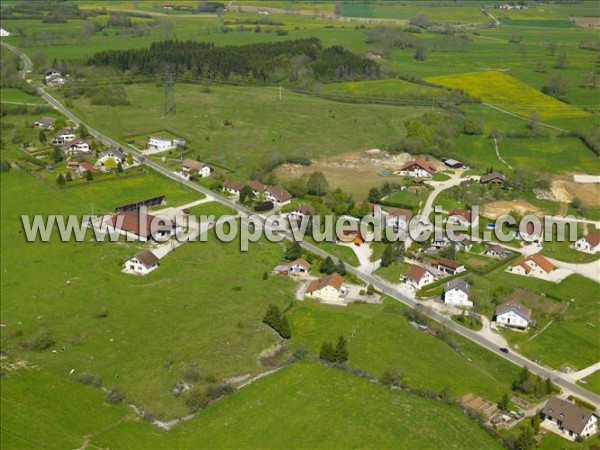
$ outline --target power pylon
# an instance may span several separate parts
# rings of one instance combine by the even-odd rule
[[[165,89],[164,95],[163,108],[163,117],[166,117],[170,115],[175,116],[176,114],[176,105],[174,95],[174,86],[172,78],[171,65],[170,63],[166,63]]]

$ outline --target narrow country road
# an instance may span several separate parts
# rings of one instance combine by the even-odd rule
[[[525,366],[532,372],[540,376],[549,378],[566,392],[571,393],[593,404],[600,410],[600,395],[593,393],[574,383],[567,380],[560,372],[543,367],[516,353],[502,353],[496,344],[476,332],[461,326],[448,318],[434,311],[425,311],[428,316],[442,325],[514,364],[521,367]],[[149,167],[162,175],[205,195],[210,195],[218,202],[232,208],[240,213],[243,218],[254,214],[254,212],[225,197],[196,184],[190,181],[183,180],[164,167],[146,158],[138,152],[133,152],[134,157]],[[416,307],[420,303],[401,293],[398,289],[390,287],[388,283],[375,276],[361,271],[348,265],[347,271],[368,284],[372,284],[375,289],[392,298],[399,301],[412,308]],[[83,124],[96,139],[109,146],[120,147],[119,143],[113,139],[101,133],[82,121],[56,99],[42,88],[38,88],[39,95],[43,98],[53,107],[65,115],[77,125]],[[32,64],[30,59],[19,49],[2,41],[1,44],[18,55],[23,60],[24,68],[21,72],[23,77],[31,70]],[[324,258],[328,256],[334,257],[320,248],[305,241],[298,242],[305,249]],[[286,231],[282,233],[287,239],[294,240],[292,232]],[[265,218],[261,216],[263,227],[269,226]],[[454,179],[439,184],[443,186],[447,183],[459,181]],[[428,204],[431,208],[432,201]]]

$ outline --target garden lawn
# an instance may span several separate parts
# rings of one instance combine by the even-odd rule
[[[580,381],[578,383],[587,389],[600,395],[600,371],[597,371]]]

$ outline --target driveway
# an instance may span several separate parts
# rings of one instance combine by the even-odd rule
[[[589,263],[570,263],[564,262],[551,258],[546,258],[551,262],[557,267],[560,268],[555,272],[568,271],[571,273],[576,273],[580,275],[590,279],[596,282],[600,283],[600,259],[593,261]]]

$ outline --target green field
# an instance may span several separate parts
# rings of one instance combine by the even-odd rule
[[[600,394],[600,371],[597,371],[580,381],[579,380],[579,384],[589,390],[598,394]]]
[[[15,103],[38,104],[44,104],[44,102],[41,98],[27,93],[19,89],[15,88],[0,88],[0,102],[5,103]]]

